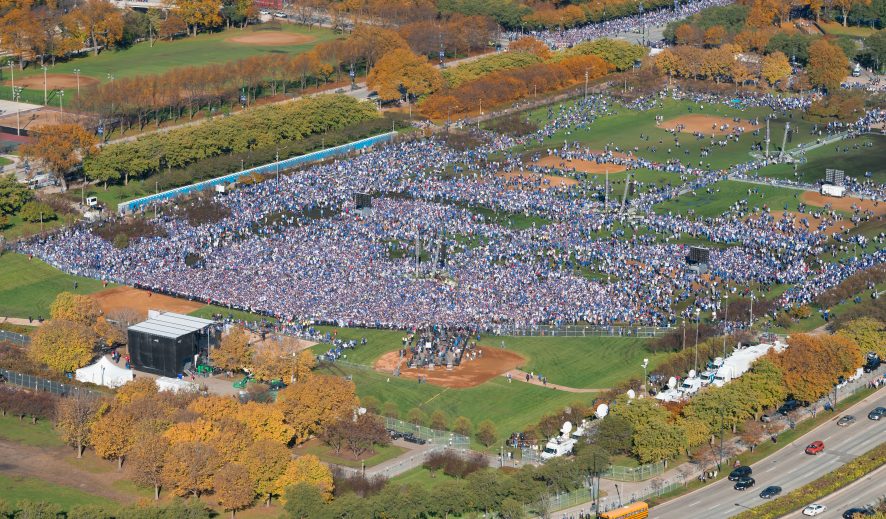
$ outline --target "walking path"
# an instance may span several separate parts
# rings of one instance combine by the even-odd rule
[[[608,391],[610,388],[576,388],[553,384],[551,383],[545,383],[536,376],[532,376],[527,372],[517,369],[513,369],[501,375],[505,377],[509,375],[514,380],[520,382],[562,391],[574,393],[595,393]]]
[[[36,320],[30,321],[30,323],[28,319],[24,318],[6,317],[0,316],[0,324],[11,324],[20,326],[24,326],[37,327],[42,325],[42,323]]]

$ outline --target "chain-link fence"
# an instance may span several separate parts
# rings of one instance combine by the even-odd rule
[[[615,466],[610,467],[600,475],[603,478],[617,481],[632,482],[643,481],[662,474],[665,469],[665,462],[642,465],[637,467]]]
[[[26,335],[16,333],[4,330],[0,330],[0,341],[8,341],[20,345],[24,346],[30,344],[30,337]]]
[[[503,337],[526,336],[553,337],[624,337],[653,338],[665,335],[674,329],[663,327],[641,326],[564,325],[561,326],[500,327],[494,330],[495,334]]]
[[[438,430],[389,417],[385,417],[385,424],[387,429],[401,433],[405,435],[410,434],[416,438],[437,445],[457,447],[466,447],[470,445],[470,441],[468,437],[449,431]]]
[[[37,391],[44,391],[60,395],[69,395],[79,397],[99,398],[107,395],[101,392],[85,388],[71,384],[66,384],[54,381],[31,375],[16,372],[4,369],[0,369],[0,374],[9,383]]]
[[[590,489],[583,487],[567,493],[560,493],[547,496],[535,503],[523,505],[525,514],[531,517],[539,516],[542,517],[550,517],[551,513],[588,502],[592,499],[592,494]]]

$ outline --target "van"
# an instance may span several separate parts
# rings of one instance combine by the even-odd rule
[[[853,68],[851,73],[852,77],[860,77],[861,75],[862,69],[860,64],[856,63]]]

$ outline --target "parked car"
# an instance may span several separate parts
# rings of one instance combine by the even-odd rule
[[[390,428],[389,432],[391,439],[394,440],[399,439],[403,437],[403,435],[401,432],[391,429]]]
[[[755,482],[754,478],[748,477],[743,477],[738,480],[734,486],[735,490],[743,491],[754,486]]]
[[[768,486],[760,493],[760,497],[764,499],[769,499],[773,497],[777,496],[782,492],[782,488],[778,486]]]
[[[811,455],[816,455],[822,452],[825,447],[823,442],[819,440],[820,441],[815,441],[809,444],[805,449],[805,453]]]
[[[868,414],[868,418],[871,420],[879,421],[881,418],[886,417],[886,407],[877,407]]]
[[[793,400],[788,400],[777,410],[778,414],[784,415],[785,416],[792,411],[802,406],[799,401],[791,399]]]
[[[845,427],[855,422],[855,417],[851,415],[846,415],[842,417],[837,421],[837,425],[841,427]]]
[[[728,477],[728,481],[737,481],[741,478],[750,476],[752,473],[752,468],[748,466],[741,466],[731,471]]]
[[[873,352],[869,352],[866,358],[866,362],[863,368],[864,373],[869,373],[878,369],[882,362],[877,353]]]
[[[270,11],[266,9],[263,9],[259,11],[260,16],[261,15],[270,15]]]
[[[285,12],[279,11],[274,14],[274,17],[279,18],[287,18],[287,14]]]
[[[875,511],[870,508],[854,507],[845,511],[842,515],[843,519],[852,519],[875,515]]]
[[[825,512],[827,508],[825,505],[817,504],[811,504],[803,509],[802,514],[806,516],[816,516],[821,514]]]
[[[773,418],[773,416],[767,413],[768,414],[763,414],[761,417],[761,422],[768,423],[772,422]]]

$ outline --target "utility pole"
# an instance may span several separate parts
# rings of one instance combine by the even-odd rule
[[[765,142],[766,146],[765,151],[765,156],[768,160],[769,156],[770,140],[770,120],[767,116],[766,123],[766,133]]]
[[[584,95],[584,99],[585,103],[587,101],[588,93],[588,84],[589,74],[587,68],[585,71],[585,78]]]
[[[751,295],[750,310],[750,315],[749,326],[752,327],[753,325],[753,310],[754,294],[752,291]]]
[[[723,337],[723,358],[726,359],[726,337],[727,329],[726,331],[727,326],[728,304],[728,294],[724,299],[724,314]]]
[[[784,130],[783,140],[779,156],[779,160],[780,159],[784,156],[787,143],[787,139],[790,132],[790,122],[786,122],[785,131]]]
[[[44,105],[45,107],[48,103],[47,86],[47,67],[43,64],[42,67],[44,78]]]
[[[698,342],[699,338],[700,318],[700,309],[696,308],[696,327],[695,350],[695,355],[694,368],[697,373],[698,367]]]

